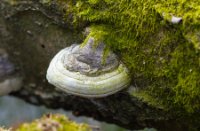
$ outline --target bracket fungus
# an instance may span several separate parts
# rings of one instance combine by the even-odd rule
[[[9,61],[7,52],[3,49],[0,49],[0,96],[5,95],[13,91],[16,91],[20,89],[22,85],[22,77],[20,77],[18,73],[16,73],[14,65]]]
[[[68,93],[84,97],[104,97],[113,94],[122,89],[126,87],[130,84],[130,78],[128,74],[128,70],[121,61],[119,61],[117,57],[110,49],[105,57],[105,46],[103,42],[95,43],[94,38],[90,37],[87,42],[85,46],[78,45],[74,44],[66,48],[61,50],[52,60],[47,71],[47,78],[48,82],[65,92]]]

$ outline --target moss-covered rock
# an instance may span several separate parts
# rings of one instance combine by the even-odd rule
[[[148,103],[159,103],[167,108],[176,107],[175,109],[180,109],[192,113],[197,112],[200,108],[200,74],[200,57],[199,46],[200,38],[197,32],[193,32],[193,30],[198,30],[199,25],[200,7],[199,9],[200,2],[193,0],[188,1],[182,0],[169,0],[171,1],[157,0],[152,1],[150,0],[145,1],[131,0],[119,0],[115,1],[109,0],[77,0],[76,2],[63,0],[62,2],[66,3],[71,7],[67,9],[67,13],[73,14],[75,26],[84,21],[90,22],[91,32],[88,38],[91,36],[95,37],[97,41],[102,40],[116,52],[121,55],[122,60],[130,69],[133,81],[139,88],[142,94],[138,96],[138,92],[132,92],[132,95],[142,98],[144,96],[150,95],[152,99],[147,99]],[[181,17],[183,22],[177,25],[174,25],[170,22],[173,16]]]
[[[156,127],[159,129],[188,130],[184,127],[199,127],[199,121],[200,117],[199,112],[200,105],[199,84],[200,61],[199,44],[199,6],[199,2],[194,0],[166,0],[150,0],[143,1],[133,0],[66,0],[13,0],[0,3],[0,8],[3,20],[3,24],[11,35],[11,37],[5,37],[2,32],[1,48],[5,48],[10,54],[16,64],[19,64],[25,75],[24,88],[15,95],[35,104],[42,104],[52,108],[63,108],[67,110],[73,110],[82,115],[88,115],[98,119],[116,123],[125,127],[133,129],[139,129],[142,127]],[[55,90],[45,80],[45,75],[50,59],[61,49],[74,43],[78,43],[86,39],[84,36],[80,37],[81,32],[88,26],[92,29],[89,36],[94,36],[97,40],[103,40],[116,53],[118,53],[122,60],[130,70],[132,77],[133,90],[129,88],[129,94],[125,90],[115,95],[103,99],[93,100],[80,98],[63,94]],[[174,24],[171,20],[173,16],[182,18],[182,22]],[[66,16],[63,20],[61,14],[65,14]],[[73,24],[74,28],[70,25]],[[29,56],[32,56],[31,60]]]

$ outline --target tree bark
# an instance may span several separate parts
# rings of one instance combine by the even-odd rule
[[[188,126],[186,121],[181,119],[177,120],[176,116],[172,115],[164,110],[153,107],[132,96],[129,91],[135,88],[133,86],[111,96],[105,98],[89,99],[67,94],[57,90],[46,81],[46,71],[50,61],[59,50],[75,43],[80,43],[82,38],[82,32],[88,23],[84,23],[79,27],[79,31],[73,29],[70,20],[70,15],[66,22],[61,10],[55,2],[50,4],[39,1],[20,1],[18,2],[10,0],[1,0],[0,5],[0,48],[4,49],[9,53],[9,57],[12,62],[14,62],[16,67],[23,76],[23,86],[20,91],[10,94],[19,97],[30,103],[37,105],[44,105],[50,108],[62,108],[66,110],[72,110],[76,116],[83,115],[92,117],[98,120],[114,123],[126,128],[133,129],[140,129],[146,127],[153,127],[159,130],[187,130]]]

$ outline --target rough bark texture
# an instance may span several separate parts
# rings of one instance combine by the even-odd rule
[[[83,115],[90,116],[98,120],[114,123],[129,129],[140,129],[146,127],[153,127],[162,130],[187,130],[188,125],[186,120],[177,120],[177,118],[163,110],[152,107],[132,96],[127,92],[133,88],[126,89],[118,93],[108,97],[99,99],[87,99],[63,93],[57,90],[47,82],[45,75],[50,61],[59,50],[74,43],[80,43],[82,32],[86,24],[80,25],[80,31],[74,30],[73,29],[70,22],[65,22],[62,15],[58,9],[56,4],[48,5],[38,1],[24,1],[16,2],[9,0],[7,1],[1,0],[0,5],[0,48],[5,48],[8,52],[11,60],[20,71],[24,79],[24,84],[22,89],[18,92],[11,94],[25,100],[26,101],[36,105],[44,105],[50,108],[62,108],[66,110],[72,110],[76,116]]]

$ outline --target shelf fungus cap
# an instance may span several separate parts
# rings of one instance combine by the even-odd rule
[[[48,82],[67,93],[85,97],[104,97],[113,94],[122,89],[126,87],[130,84],[130,78],[128,74],[128,70],[121,61],[119,61],[116,55],[111,51],[107,49],[107,54],[104,59],[105,51],[105,46],[103,42],[96,44],[95,45],[94,38],[90,37],[87,42],[85,46],[75,45],[75,44],[71,46],[61,50],[52,60],[47,71],[47,78]]]

